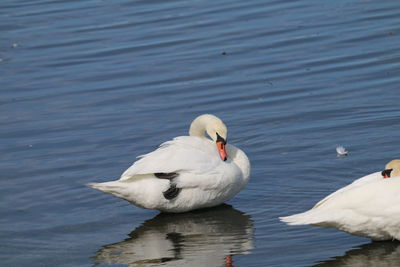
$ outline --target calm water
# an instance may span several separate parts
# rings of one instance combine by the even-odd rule
[[[333,230],[306,226],[288,227],[276,218],[306,210],[325,195],[366,174],[382,169],[387,160],[397,158],[400,133],[400,1],[392,1],[111,1],[85,0],[79,1],[45,0],[31,1],[3,0],[0,4],[0,172],[0,262],[6,266],[206,266],[225,266],[227,256],[232,256],[234,266],[354,266],[393,266],[400,261],[400,245],[395,242],[372,243],[369,239],[353,236]],[[226,206],[184,214],[168,215],[135,207],[124,201],[85,187],[85,183],[116,179],[140,155],[154,149],[162,142],[179,135],[185,135],[192,118],[205,112],[219,115],[229,127],[229,140],[247,153],[252,163],[252,175],[249,185]],[[336,145],[344,145],[351,153],[346,158],[336,158]]]

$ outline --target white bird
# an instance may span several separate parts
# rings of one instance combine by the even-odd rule
[[[221,204],[234,196],[247,184],[250,174],[250,163],[245,153],[234,146],[226,144],[227,136],[227,129],[224,123],[214,115],[205,114],[196,118],[191,124],[188,136],[180,136],[161,144],[159,148],[152,152],[141,156],[133,165],[124,172],[119,180],[101,183],[90,183],[88,186],[113,195],[126,200],[137,206],[148,209],[155,209],[166,212],[183,212],[195,209],[215,206]],[[204,135],[207,133],[211,140]]]
[[[358,179],[348,185],[329,195],[320,201],[311,209],[303,213],[285,217],[281,217],[280,220],[290,225],[304,225],[306,224],[324,227],[331,227],[355,235],[368,237],[374,240],[389,240],[396,239],[400,241],[400,160],[392,160],[387,164],[382,172],[376,172]]]

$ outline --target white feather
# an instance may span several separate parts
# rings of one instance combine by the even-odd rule
[[[336,151],[338,156],[346,156],[348,155],[348,151],[346,151],[346,149],[342,146],[338,146],[337,148],[336,146]]]

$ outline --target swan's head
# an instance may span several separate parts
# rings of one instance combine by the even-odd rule
[[[198,116],[192,123],[189,131],[189,135],[193,136],[204,137],[205,133],[216,143],[217,147],[221,160],[225,161],[227,159],[227,155],[225,147],[227,139],[227,128],[225,124],[217,117],[213,115],[209,114],[203,114],[205,115]]]
[[[400,176],[400,161],[399,159],[395,159],[386,164],[385,168],[381,173],[383,177],[384,178],[395,177]]]
[[[211,137],[214,142],[216,142],[217,147],[221,160],[226,161],[227,159],[227,155],[225,147],[226,146],[227,138],[227,129],[225,125],[222,121],[217,118],[219,120],[214,123],[210,124],[206,129],[207,134]]]

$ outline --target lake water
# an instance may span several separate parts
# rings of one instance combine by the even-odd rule
[[[306,210],[327,194],[366,174],[380,170],[388,160],[399,158],[400,118],[400,1],[237,1],[122,1],[3,0],[0,4],[0,200],[0,262],[6,266],[225,266],[231,256],[234,266],[366,266],[396,266],[400,260],[400,245],[396,242],[375,242],[334,230],[308,226],[288,227],[277,218]],[[252,174],[248,186],[224,206],[202,211],[173,215],[138,208],[122,200],[86,187],[85,183],[115,180],[140,155],[153,150],[162,142],[187,133],[191,120],[202,113],[212,113],[222,118],[229,128],[229,142],[244,150],[252,162]],[[335,148],[343,144],[349,151],[349,157],[337,158]]]

